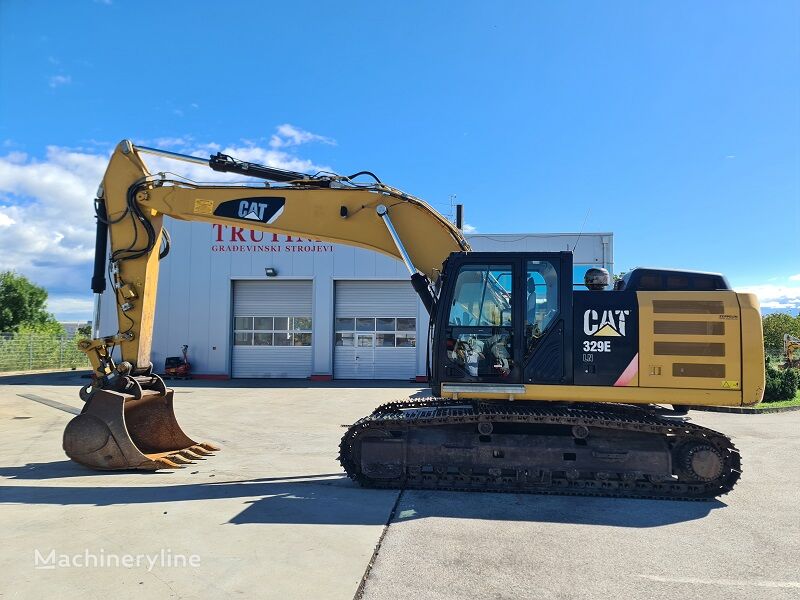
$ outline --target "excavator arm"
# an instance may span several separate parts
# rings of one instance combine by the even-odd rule
[[[470,249],[459,229],[423,201],[375,180],[366,184],[353,183],[355,178],[328,174],[318,177],[241,162],[220,154],[207,160],[137,146],[123,140],[114,152],[103,180],[98,220],[99,240],[95,268],[95,282],[104,281],[105,267],[102,228],[107,225],[111,240],[109,271],[116,294],[120,332],[113,342],[119,345],[122,358],[135,370],[149,366],[158,279],[159,256],[164,242],[163,217],[220,224],[361,247],[403,260],[410,273],[412,283],[429,311],[434,300],[433,287],[443,263],[450,253]],[[263,182],[244,185],[201,185],[185,180],[150,175],[141,155],[144,151],[206,164],[213,169],[263,178]],[[103,340],[95,340],[91,346],[103,356],[107,355]],[[96,351],[93,362],[100,362]]]
[[[366,170],[347,177],[328,173],[313,176],[240,161],[220,153],[207,159],[137,146],[126,140],[118,145],[110,160],[96,201],[97,223],[93,285],[96,305],[92,340],[82,340],[78,346],[88,355],[94,369],[94,381],[81,390],[81,397],[86,403],[82,414],[71,421],[64,433],[64,449],[69,457],[85,465],[101,469],[154,469],[176,466],[217,448],[209,444],[197,444],[179,428],[172,406],[172,392],[153,371],[150,360],[160,260],[169,252],[169,237],[163,226],[164,215],[180,220],[208,222],[361,247],[403,260],[409,272],[412,285],[430,313],[435,303],[435,285],[444,261],[453,252],[466,252],[470,249],[460,230],[423,201],[383,183]],[[142,157],[143,152],[209,166],[210,170],[235,173],[259,179],[243,185],[206,185],[163,173],[151,174]],[[117,306],[119,329],[115,335],[99,338],[99,302],[109,276]],[[117,363],[112,356],[117,347],[121,359]]]

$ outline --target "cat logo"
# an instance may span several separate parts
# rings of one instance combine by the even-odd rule
[[[285,198],[281,197],[250,197],[226,201],[217,206],[213,214],[216,216],[232,219],[263,223],[268,225],[274,223],[284,211],[285,203]]]
[[[585,311],[583,320],[584,324],[584,332],[586,336],[607,337],[625,337],[625,331],[626,317],[630,315],[630,310],[608,310],[598,311],[589,309]]]
[[[239,202],[238,216],[245,219],[266,222],[265,218],[265,211],[269,208],[269,204],[265,202],[243,200]],[[273,215],[271,220],[273,220],[283,211],[280,211]]]

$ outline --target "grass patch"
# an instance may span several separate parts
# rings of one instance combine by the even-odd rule
[[[800,406],[800,391],[799,389],[794,399],[787,400],[775,402],[764,402],[757,404],[754,408],[760,409],[775,408],[785,407],[792,406]]]

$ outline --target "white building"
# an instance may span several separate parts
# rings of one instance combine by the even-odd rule
[[[91,321],[59,321],[63,328],[67,337],[71,337],[76,335],[78,331],[81,327],[91,326]]]
[[[172,251],[161,265],[152,356],[156,371],[162,372],[165,357],[179,355],[182,344],[189,344],[189,359],[195,376],[264,378],[365,379],[401,379],[424,378],[428,316],[410,284],[407,272],[401,262],[368,250],[222,226],[165,219],[172,238]],[[613,235],[609,233],[574,234],[475,234],[466,236],[475,251],[558,251],[574,249],[575,283],[580,283],[587,267],[603,266],[613,273]],[[105,336],[116,332],[113,294],[105,292],[100,331]]]

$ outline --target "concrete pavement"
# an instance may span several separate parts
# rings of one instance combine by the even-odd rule
[[[62,408],[80,408],[76,388],[85,381],[71,373],[0,378],[0,530],[5,535],[0,550],[0,596],[12,598],[209,598],[354,598],[399,493],[359,489],[342,476],[336,457],[342,423],[350,423],[382,402],[424,392],[412,386],[370,387],[344,382],[331,384],[249,381],[176,383],[176,412],[186,432],[224,447],[218,455],[178,471],[151,474],[90,472],[66,460],[60,449],[61,432],[72,415]],[[490,494],[403,492],[363,590],[364,599],[401,598],[789,598],[800,597],[800,524],[795,497],[800,484],[800,413],[749,416],[692,412],[695,421],[731,434],[744,455],[744,475],[734,491],[719,502],[693,503]],[[132,555],[145,562],[137,566],[34,568],[35,552],[68,559]],[[197,555],[197,567],[173,564]],[[19,395],[31,395],[51,401],[46,405]]]
[[[225,448],[214,457],[177,471],[153,473],[94,473],[68,461],[60,449],[61,433],[72,414],[18,396],[26,393],[78,407],[76,376],[28,378],[33,385],[5,385],[0,388],[0,503],[0,527],[5,541],[0,548],[0,594],[12,598],[193,598],[224,597],[259,598],[353,598],[398,492],[359,489],[343,476],[336,458],[342,423],[350,423],[379,404],[417,389],[284,389],[191,387],[200,382],[176,385],[176,413],[186,431]],[[140,555],[199,556],[199,568],[161,566],[132,568],[34,568],[35,550],[46,557],[51,550],[71,557],[88,551],[91,555]]]
[[[800,598],[800,508],[797,492],[800,487],[800,416],[797,412],[765,415],[735,415],[692,411],[693,421],[731,435],[743,456],[743,476],[733,491],[716,502],[688,502],[495,494],[475,498],[473,494],[404,491],[365,587],[364,600],[387,598],[432,599],[469,598],[511,598],[596,599],[621,598],[730,600],[734,598],[771,600]]]

